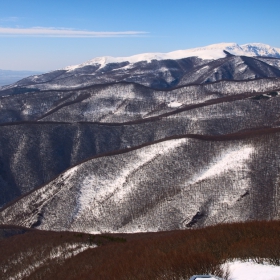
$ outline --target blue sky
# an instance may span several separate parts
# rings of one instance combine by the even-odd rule
[[[87,0],[68,1],[62,0],[12,0],[8,1],[1,1],[0,8],[0,69],[19,70],[33,70],[48,71],[83,62],[98,56],[129,56],[135,54],[147,52],[167,52],[181,49],[185,49],[223,42],[235,42],[240,44],[256,42],[264,43],[280,48],[280,19],[279,15],[280,7],[280,0],[234,0],[137,0],[105,0],[101,1]]]

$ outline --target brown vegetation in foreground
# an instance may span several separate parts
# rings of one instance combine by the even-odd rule
[[[253,222],[218,225],[202,229],[152,233],[127,234],[91,235],[79,233],[59,232],[47,232],[32,230],[0,241],[0,272],[4,280],[31,265],[30,261],[40,263],[47,251],[55,247],[71,243],[98,244],[97,248],[87,250],[71,257],[49,260],[34,268],[26,279],[133,279],[186,279],[194,274],[210,273],[222,276],[220,265],[226,261],[238,258],[243,260],[252,259],[258,262],[265,260],[272,264],[280,265],[280,221],[264,221],[260,222]],[[32,251],[32,256],[25,256],[22,260],[20,265],[11,264],[10,275],[3,271],[4,264],[12,258],[18,258],[23,252]]]

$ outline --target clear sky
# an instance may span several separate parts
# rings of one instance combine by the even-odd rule
[[[166,52],[224,42],[235,42],[239,44],[258,42],[280,48],[280,0],[156,0],[55,0],[3,0],[0,4],[0,69],[48,71],[83,62],[98,56],[127,56],[147,52]]]

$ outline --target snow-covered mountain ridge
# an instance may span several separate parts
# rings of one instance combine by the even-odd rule
[[[155,89],[169,89],[186,85],[210,83],[223,80],[252,80],[262,78],[273,78],[280,77],[280,49],[274,48],[268,45],[256,43],[252,44],[239,45],[235,43],[224,43],[186,50],[180,50],[167,53],[148,53],[136,55],[129,57],[98,57],[79,65],[69,66],[65,68],[40,75],[36,75],[28,77],[8,86],[0,87],[0,96],[6,96],[12,94],[46,90],[67,90],[121,82],[134,83]]]
[[[218,44],[213,44],[208,46],[182,50],[173,51],[168,53],[145,53],[131,56],[127,57],[113,57],[111,56],[97,57],[84,63],[78,65],[68,66],[62,70],[74,70],[85,66],[94,65],[100,65],[99,69],[110,63],[116,63],[127,62],[133,64],[142,61],[147,61],[148,63],[154,60],[176,60],[191,57],[198,57],[202,59],[212,60],[222,58],[227,56],[224,50],[234,55],[243,56],[251,56],[249,57],[260,56],[275,57],[280,58],[280,48],[275,48],[270,46],[266,44],[258,43],[252,43],[240,45],[236,43],[222,43]]]

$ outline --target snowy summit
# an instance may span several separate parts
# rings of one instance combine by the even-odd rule
[[[239,45],[236,43],[220,43],[207,46],[184,50],[179,50],[167,53],[147,53],[135,55],[128,57],[110,57],[112,56],[97,57],[84,63],[77,65],[69,66],[63,69],[66,70],[74,70],[85,66],[94,65],[100,65],[99,69],[110,63],[115,63],[128,62],[132,64],[142,61],[147,61],[148,63],[154,60],[174,60],[181,59],[189,57],[198,57],[202,59],[206,59],[210,60],[222,58],[226,56],[225,50],[231,54],[241,56],[251,56],[249,57],[260,56],[275,57],[280,58],[280,48],[275,48],[265,44],[258,43],[254,43]]]

